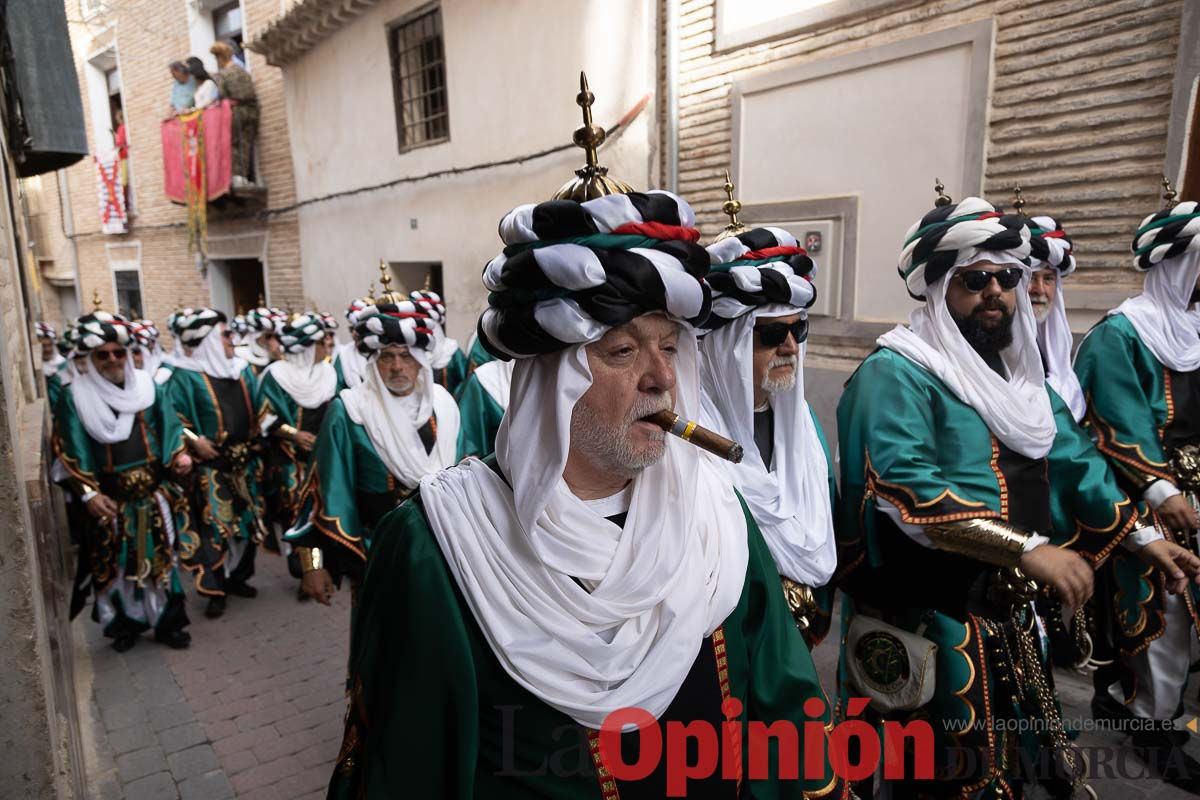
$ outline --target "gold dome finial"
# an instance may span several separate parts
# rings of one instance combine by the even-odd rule
[[[939,178],[935,178],[935,192],[937,193],[937,197],[935,201],[935,206],[938,207],[949,205],[953,202],[952,198],[944,194],[945,187]]]
[[[94,312],[101,310],[102,302],[99,291],[98,289],[94,288],[93,293],[92,299],[93,309]]]
[[[402,288],[392,291],[391,284],[393,280],[389,264],[385,259],[381,259],[379,266],[380,275],[379,279],[381,287],[381,293],[376,300],[377,303],[387,303],[396,304],[408,299],[405,295]]]
[[[738,220],[737,214],[742,210],[742,205],[739,200],[735,199],[734,191],[735,187],[732,181],[728,168],[725,172],[725,181],[723,188],[728,198],[722,205],[722,212],[730,218],[729,222],[713,241],[718,242],[737,235],[747,230],[746,226]]]
[[[1024,200],[1020,186],[1016,186],[1014,189],[1014,198],[1012,202],[1013,207],[1016,213],[1021,216],[1025,216],[1023,209],[1026,203],[1025,198]]]
[[[266,303],[265,299],[264,294],[260,292],[257,298],[257,307],[261,308],[266,307],[265,304]]]
[[[612,194],[622,194],[632,192],[632,188],[618,179],[608,176],[607,168],[598,164],[597,150],[606,140],[606,132],[601,126],[594,124],[591,111],[595,98],[588,88],[586,73],[580,72],[580,91],[575,100],[582,110],[583,125],[573,133],[573,142],[585,151],[586,165],[575,171],[576,177],[565,184],[552,196],[554,200],[566,199],[581,202]]]
[[[374,303],[375,299],[375,284],[374,280],[370,281],[367,294],[365,298],[373,303]]]
[[[1169,208],[1174,205],[1177,195],[1176,191],[1167,177],[1163,175],[1162,184],[1164,190],[1162,198],[1164,202],[1164,208]]]

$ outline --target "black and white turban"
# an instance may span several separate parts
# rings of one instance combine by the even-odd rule
[[[1075,270],[1076,262],[1073,253],[1073,245],[1059,222],[1048,216],[1040,215],[1027,219],[1031,234],[1030,247],[1031,264],[1034,269],[1055,268],[1061,277],[1066,277]]]
[[[1003,253],[1028,266],[1030,251],[1030,232],[1025,219],[1017,215],[1006,215],[981,198],[969,197],[959,202],[936,207],[925,215],[907,231],[897,270],[905,281],[909,293],[914,299],[923,300],[928,286],[943,276],[955,266],[986,259],[992,254]]]
[[[712,264],[707,280],[712,290],[712,312],[704,324],[705,328],[716,329],[757,308],[768,305],[787,305],[806,310],[817,298],[812,282],[817,266],[791,234],[777,227],[755,228],[712,244],[707,248]]]
[[[1132,246],[1135,269],[1144,272],[1165,259],[1200,249],[1200,204],[1194,201],[1185,201],[1146,217],[1142,222],[1135,235]]]
[[[188,316],[179,334],[180,340],[185,346],[196,347],[218,324],[227,322],[227,317],[223,312],[210,308],[202,308],[196,310]]]
[[[365,356],[369,356],[391,345],[402,345],[427,351],[433,346],[435,320],[410,300],[397,303],[385,303],[374,306],[375,312],[361,320],[356,327],[358,351]]]
[[[334,316],[326,312],[317,312],[317,315],[322,325],[326,331],[335,331],[339,327],[339,323]]]
[[[490,294],[478,327],[480,343],[500,359],[531,357],[597,339],[606,328],[618,326],[646,313],[663,312],[697,326],[707,318],[711,305],[710,289],[704,280],[709,270],[709,254],[699,245],[694,212],[684,200],[666,191],[614,194],[583,202],[560,200],[520,206],[502,218],[498,229],[506,248],[485,267],[483,281]]]
[[[56,342],[56,348],[60,355],[66,357],[71,356],[76,347],[78,339],[78,333],[75,324],[70,324],[63,332]]]
[[[137,345],[150,350],[158,340],[160,335],[158,330],[151,320],[142,319],[131,323],[131,330],[133,339]]]
[[[167,327],[172,333],[177,338],[181,337],[183,330],[187,327],[190,317],[196,313],[195,309],[189,307],[185,307],[174,312],[167,317],[166,321]]]
[[[36,333],[37,340],[53,340],[57,339],[57,333],[55,328],[52,324],[40,321],[35,323]]]
[[[417,290],[410,292],[410,299],[422,310],[430,316],[440,325],[444,326],[446,318],[446,307],[441,297],[437,293],[427,290]]]
[[[77,336],[75,347],[77,354],[84,355],[105,344],[114,343],[127,347],[132,339],[132,329],[129,321],[122,316],[102,311],[97,311],[78,319],[76,324]]]
[[[277,333],[276,323],[278,318],[277,309],[262,307],[257,307],[246,313],[245,320],[249,333]]]
[[[250,332],[250,329],[244,314],[239,314],[234,316],[230,322],[230,328],[237,335],[242,336]]]
[[[348,324],[350,328],[355,328],[364,317],[374,312],[374,301],[368,298],[357,298],[350,303],[347,308],[345,314]]]
[[[286,353],[299,353],[323,340],[327,329],[320,315],[312,313],[298,314],[284,325],[279,335],[282,348]]]

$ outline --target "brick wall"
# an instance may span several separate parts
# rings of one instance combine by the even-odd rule
[[[1020,182],[1031,211],[1049,213],[1059,218],[1075,240],[1081,266],[1071,285],[1134,288],[1139,282],[1129,266],[1128,246],[1134,227],[1149,210],[1157,207],[1157,177],[1164,162],[1169,109],[1180,28],[1181,0],[1010,0],[1000,3],[981,0],[940,0],[892,7],[869,15],[844,19],[815,30],[722,53],[714,53],[714,0],[681,0],[678,39],[680,66],[680,191],[696,208],[704,230],[717,230],[723,223],[721,182],[731,157],[730,87],[734,80],[778,68],[811,62],[994,16],[997,27],[992,104],[987,138],[985,190],[989,198],[1007,205],[1013,185]]]
[[[98,290],[106,308],[112,308],[114,289],[105,245],[141,243],[143,313],[161,322],[181,301],[189,305],[210,304],[210,286],[187,245],[186,208],[172,203],[164,196],[160,124],[167,110],[171,84],[167,64],[191,55],[186,0],[107,0],[108,12],[83,21],[78,0],[65,0],[92,151],[98,149],[92,129],[84,66],[86,57],[116,42],[130,149],[130,170],[136,211],[126,235],[113,236],[100,233],[95,167],[89,159],[67,170],[84,311],[90,310],[93,290]],[[208,232],[213,238],[249,230],[267,230],[266,278],[272,303],[298,306],[304,299],[295,213],[257,217],[257,212],[294,203],[295,191],[280,72],[254,53],[247,53],[260,104],[260,124],[256,154],[260,180],[268,185],[266,208],[252,205],[226,210],[208,208]],[[249,39],[279,11],[279,0],[243,0],[245,38]],[[60,200],[53,176],[42,179],[42,208],[54,208]],[[58,223],[47,216],[46,225]]]

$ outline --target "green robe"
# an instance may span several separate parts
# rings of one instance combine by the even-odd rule
[[[343,744],[330,786],[329,798],[406,798],[540,800],[617,797],[603,792],[588,750],[588,731],[519,686],[504,670],[477,625],[431,531],[418,493],[381,522],[373,544],[351,640],[351,705]],[[741,601],[714,635],[702,643],[697,664],[712,647],[718,675],[700,691],[717,707],[729,694],[744,703],[741,720],[791,720],[797,724],[803,754],[804,719],[829,721],[829,711],[810,655],[788,613],[772,558],[747,510],[749,561]],[[781,780],[775,777],[750,783],[754,798],[838,797],[845,787],[828,769],[821,780]],[[826,714],[807,717],[801,709],[806,699],[822,699]],[[771,744],[769,775],[778,776],[778,751]],[[540,766],[549,766],[550,774],[535,774]],[[737,796],[729,781],[727,797]]]
[[[301,489],[304,483],[311,458],[310,453],[289,440],[267,433],[264,461],[264,500],[269,516],[286,529],[294,524],[300,511]],[[256,425],[260,427],[270,415],[277,419],[272,425],[272,432],[281,425],[288,425],[300,431],[317,435],[328,407],[328,403],[313,409],[302,408],[279,384],[271,373],[259,381],[256,399]]]
[[[472,456],[483,458],[494,452],[496,434],[505,411],[472,372],[461,386],[458,401],[460,416],[460,424],[457,448],[457,459]]]
[[[453,396],[457,396],[459,390],[468,376],[468,360],[461,350],[456,349],[449,362],[444,367],[432,370],[435,381],[448,391]]]
[[[199,542],[197,548],[181,550],[185,568],[194,573],[197,591],[209,597],[224,594],[224,578],[221,569],[229,552],[229,539],[254,544],[263,537],[266,511],[260,487],[264,468],[254,446],[259,438],[252,400],[258,384],[251,368],[247,367],[236,381],[218,381],[194,370],[176,369],[166,386],[183,427],[210,440],[221,454],[213,463],[197,462],[193,481],[192,502],[198,518]],[[232,421],[225,417],[231,410],[237,412],[237,430],[231,430]]]
[[[496,359],[495,357],[483,347],[481,340],[477,336],[473,338],[470,348],[467,353],[467,373],[468,375],[483,364]]]
[[[360,578],[374,527],[382,517],[393,509],[408,492],[390,473],[371,442],[364,427],[350,419],[340,398],[336,397],[329,404],[313,453],[309,474],[304,486],[301,509],[296,527],[284,537],[294,546],[322,548],[326,567],[338,581],[346,574],[356,581]]]
[[[56,413],[64,385],[62,381],[62,377],[63,369],[61,368],[53,374],[45,377],[46,385],[47,406],[53,416]]]
[[[1099,449],[1108,459],[1127,493],[1137,498],[1158,478],[1177,482],[1167,461],[1171,443],[1200,443],[1200,374],[1181,375],[1166,368],[1141,340],[1131,322],[1122,314],[1107,316],[1091,330],[1079,348],[1074,365],[1089,405],[1086,421]],[[1163,588],[1159,578],[1132,554],[1124,553],[1115,558],[1106,577],[1111,582],[1117,645],[1125,656],[1139,652],[1164,633]],[[1188,607],[1199,632],[1200,618],[1197,614],[1200,592],[1193,583]],[[1158,529],[1174,540],[1174,535],[1161,524]]]
[[[975,518],[997,519],[1048,536],[1054,546],[1070,547],[1098,568],[1137,523],[1137,511],[1062,400],[1048,387],[1059,431],[1046,459],[1028,459],[1004,447],[975,410],[957,398],[936,376],[891,349],[879,349],[867,358],[848,383],[838,408],[842,481],[839,569],[848,573],[841,585],[859,608],[868,608],[891,624],[913,632],[925,621],[924,636],[938,644],[936,689],[931,703],[913,712],[897,712],[893,718],[926,716],[946,723],[933,726],[937,737],[936,769],[945,769],[945,747],[969,748],[994,765],[1015,745],[990,723],[1037,711],[1027,695],[1016,708],[1008,689],[998,684],[999,657],[992,650],[1003,637],[990,633],[991,623],[1005,621],[979,595],[997,569],[983,562],[919,544],[897,527],[878,505],[877,497],[893,504],[906,524],[919,526]],[[942,785],[938,793],[996,788],[1010,776],[978,776]],[[1027,749],[1044,745],[1026,740]]]
[[[115,585],[118,575],[137,584],[132,597],[140,601],[145,588],[162,588],[170,599],[159,620],[164,628],[178,628],[187,623],[182,607],[182,589],[174,553],[194,545],[197,538],[189,516],[187,502],[181,490],[167,479],[167,468],[184,449],[182,427],[162,386],[156,387],[155,403],[137,414],[128,440],[112,444],[99,443],[88,434],[77,412],[71,385],[63,387],[56,414],[59,457],[69,476],[67,483],[78,498],[98,490],[116,502],[118,511],[112,524],[101,526],[88,514],[80,538],[80,557],[90,562],[92,584],[98,596],[105,593],[112,598],[118,615],[106,625],[105,635],[113,636],[145,630],[146,624],[130,618],[121,606],[122,588]],[[169,531],[174,530],[175,545]]]

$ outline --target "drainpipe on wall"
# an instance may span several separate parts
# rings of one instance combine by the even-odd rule
[[[664,110],[664,188],[668,191],[678,194],[679,170],[679,94],[678,71],[679,54],[678,39],[679,17],[679,0],[665,0],[664,37],[665,87]]]

